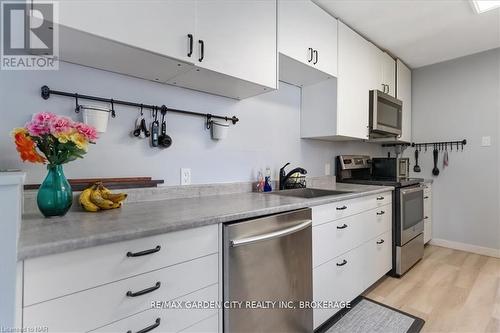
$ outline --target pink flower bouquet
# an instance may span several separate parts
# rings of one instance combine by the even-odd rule
[[[97,133],[94,128],[83,123],[72,121],[69,117],[60,116],[46,112],[34,114],[31,120],[22,128],[18,128],[14,129],[12,134],[16,143],[16,147],[23,161],[29,161],[35,163],[44,163],[48,162],[49,165],[59,165],[67,163],[83,156],[87,151],[89,143],[94,143],[97,139]]]

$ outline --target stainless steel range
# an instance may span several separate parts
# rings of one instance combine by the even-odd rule
[[[424,179],[414,178],[398,177],[398,170],[394,166],[394,159],[386,158],[377,158],[376,163],[372,163],[372,159],[368,156],[360,155],[342,155],[337,157],[336,168],[337,182],[371,185],[394,186],[395,190],[393,194],[393,267],[391,274],[395,276],[401,276],[423,257],[424,247],[424,239],[423,232],[424,228],[423,189],[420,184]]]

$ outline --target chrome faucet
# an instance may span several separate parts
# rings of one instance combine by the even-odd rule
[[[281,169],[280,167],[279,180],[279,190],[283,190],[285,189],[285,185],[290,176],[297,172],[303,175],[307,174],[307,171],[303,168],[299,167],[295,168],[286,174],[284,169],[291,163],[286,163]]]

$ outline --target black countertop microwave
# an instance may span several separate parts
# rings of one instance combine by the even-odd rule
[[[402,133],[402,112],[403,102],[385,93],[378,90],[370,90],[369,95],[369,118],[370,138],[391,137],[400,137]]]

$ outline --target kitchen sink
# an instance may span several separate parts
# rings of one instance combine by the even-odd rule
[[[301,188],[298,189],[283,190],[275,192],[271,192],[271,194],[294,197],[307,198],[314,198],[326,196],[337,195],[352,193],[351,191],[346,191],[330,190],[310,188]]]

